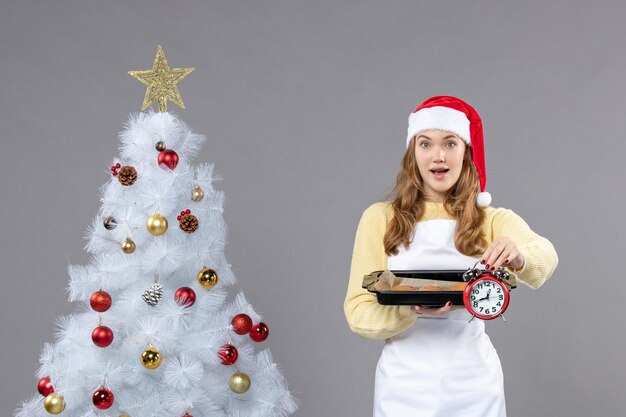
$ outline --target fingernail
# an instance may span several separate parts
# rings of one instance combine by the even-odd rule
[[[484,259],[482,259],[481,262],[481,264],[485,264],[486,260]]]
[[[452,304],[449,300],[446,304],[447,306],[451,306]]]
[[[490,268],[489,264],[486,264],[486,268],[489,269]]]
[[[491,267],[491,270],[494,271],[495,269],[495,267]]]
[[[506,261],[505,259],[505,264],[508,264],[509,262],[508,258]]]

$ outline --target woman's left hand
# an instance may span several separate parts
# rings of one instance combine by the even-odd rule
[[[498,237],[492,242],[483,255],[481,263],[485,265],[488,270],[494,271],[501,266],[505,266],[514,269],[518,269],[523,267],[525,260],[523,256],[513,241],[507,237]]]

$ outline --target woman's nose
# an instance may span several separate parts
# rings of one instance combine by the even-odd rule
[[[440,148],[435,151],[435,153],[434,158],[435,162],[444,162],[445,160],[445,153],[443,149]]]

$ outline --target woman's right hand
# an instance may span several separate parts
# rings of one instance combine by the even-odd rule
[[[448,301],[443,307],[435,308],[437,307],[424,307],[417,305],[413,306],[413,310],[418,314],[426,314],[434,316],[439,316],[452,310],[462,309],[466,307],[462,306],[452,306],[452,302]]]

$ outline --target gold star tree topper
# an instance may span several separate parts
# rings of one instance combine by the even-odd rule
[[[194,68],[170,68],[168,64],[161,46],[159,45],[152,69],[148,70],[128,71],[129,74],[147,86],[147,88],[141,111],[143,111],[156,101],[158,101],[159,107],[159,112],[167,112],[168,108],[167,103],[168,99],[182,108],[185,108],[183,101],[176,84],[196,69]]]

